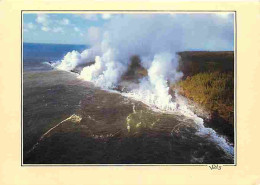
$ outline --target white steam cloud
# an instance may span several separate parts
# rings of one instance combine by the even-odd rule
[[[88,39],[93,46],[81,53],[74,51],[67,54],[58,66],[59,69],[70,70],[85,62],[95,60],[93,65],[85,67],[81,72],[80,77],[86,80],[91,81],[97,85],[106,88],[112,88],[117,85],[122,75],[127,69],[131,56],[138,55],[141,59],[142,64],[148,71],[148,77],[140,81],[139,89],[132,90],[140,97],[148,98],[150,103],[152,102],[161,108],[167,108],[171,102],[171,97],[168,93],[169,89],[167,81],[174,83],[182,77],[182,73],[177,71],[178,61],[175,55],[178,51],[197,50],[233,50],[233,37],[234,33],[233,14],[225,14],[225,16],[216,14],[209,13],[207,14],[124,14],[112,17],[102,28],[91,27],[88,31]]]
[[[176,102],[172,102],[172,95],[169,94],[169,86],[168,81],[171,81],[173,83],[177,81],[182,77],[182,73],[177,71],[178,64],[178,60],[177,60],[175,55],[168,53],[160,53],[155,55],[150,67],[148,70],[148,77],[142,79],[139,85],[139,88],[135,89],[128,93],[124,94],[124,95],[141,101],[152,107],[157,108],[164,110],[169,110],[174,111],[177,107]]]
[[[88,63],[94,61],[96,56],[100,54],[100,52],[97,48],[93,47],[93,48],[86,50],[80,53],[79,52],[74,50],[70,52],[67,53],[61,61],[57,61],[52,65],[58,69],[68,71],[72,70],[79,65]]]

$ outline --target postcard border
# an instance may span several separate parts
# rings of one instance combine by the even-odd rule
[[[23,14],[26,12],[49,12],[53,13],[57,12],[62,13],[79,12],[119,12],[117,13],[125,12],[129,13],[146,12],[153,13],[151,12],[162,13],[171,13],[175,12],[192,13],[200,13],[200,12],[204,13],[208,12],[211,13],[215,12],[216,13],[221,12],[234,13],[234,112],[234,152],[234,164],[218,164],[224,166],[237,166],[237,11],[235,10],[29,10],[23,9],[25,10],[21,10],[21,29],[20,27],[21,34],[20,38],[21,46],[21,146],[21,167],[34,167],[51,166],[55,167],[60,166],[70,166],[74,167],[76,166],[80,167],[85,166],[90,167],[97,166],[95,167],[102,166],[207,166],[213,163],[207,164],[24,164],[23,161]]]

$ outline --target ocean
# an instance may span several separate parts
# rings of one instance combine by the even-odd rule
[[[234,153],[232,144],[228,143],[222,136],[218,136],[212,129],[203,127],[203,120],[197,117],[188,117],[184,114],[159,111],[155,111],[152,107],[121,92],[101,89],[90,82],[82,80],[75,73],[54,69],[47,63],[52,61],[61,60],[66,53],[75,50],[81,52],[88,46],[80,45],[38,44],[23,43],[23,152],[23,164],[30,164],[234,164]]]
[[[85,45],[80,45],[60,44],[43,44],[27,43],[23,43],[23,70],[26,71],[36,71],[51,70],[50,66],[45,64],[44,62],[47,62],[60,60],[69,52],[74,50],[80,52],[87,48],[87,46]]]

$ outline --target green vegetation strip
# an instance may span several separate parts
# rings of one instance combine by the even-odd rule
[[[217,114],[229,123],[233,125],[233,118],[234,114],[233,110],[234,100],[234,81],[232,72],[220,73],[222,72],[213,72],[211,73],[208,72],[204,73],[199,73],[193,76],[189,77],[189,76],[184,80],[181,81],[172,88],[178,88],[180,94],[188,98],[201,105],[212,112],[212,114]]]

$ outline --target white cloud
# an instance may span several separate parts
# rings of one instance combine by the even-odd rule
[[[74,30],[77,32],[81,31],[80,30],[78,27],[74,27]]]
[[[36,22],[41,25],[41,30],[45,32],[49,32],[50,31],[56,33],[62,33],[64,32],[62,28],[63,27],[52,27],[58,24],[66,25],[70,24],[70,21],[68,19],[64,18],[61,20],[51,20],[49,15],[45,14],[37,14]],[[30,29],[33,29],[35,26],[31,23],[30,23],[26,26]]]
[[[47,32],[51,30],[50,28],[46,26],[42,26],[41,29],[43,31]]]
[[[61,20],[60,24],[65,25],[69,25],[70,23],[71,22],[67,19],[65,18]]]
[[[234,20],[234,13],[226,12],[220,12],[222,13],[218,13],[217,12],[216,17],[220,18],[220,22],[223,22],[221,21],[226,22],[232,23]]]
[[[37,14],[36,22],[45,26],[47,26],[49,23],[49,16],[45,14]]]
[[[177,13],[169,13],[170,16],[174,18],[175,18],[176,14]]]
[[[36,26],[32,23],[31,22],[29,23],[26,24],[26,22],[23,26],[24,33],[25,32],[29,32],[27,31],[32,30],[36,28]]]
[[[81,14],[76,16],[79,16],[87,20],[94,21],[98,20],[97,14]]]
[[[101,18],[102,16],[102,19],[107,20],[111,18],[113,16],[110,14],[102,14]]]
[[[217,15],[217,16],[221,18],[225,18],[223,19],[229,18],[230,15],[231,17],[232,13],[224,12],[220,12],[215,14]]]
[[[55,33],[60,33],[58,32],[62,33],[63,31],[64,30],[60,27],[55,27],[57,28],[53,28],[52,31]]]
[[[87,40],[90,44],[94,44],[98,42],[100,42],[101,38],[101,32],[100,28],[94,26],[90,27],[87,31]]]
[[[27,25],[29,29],[34,29],[35,27],[36,26],[32,23],[28,23]]]

